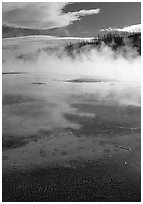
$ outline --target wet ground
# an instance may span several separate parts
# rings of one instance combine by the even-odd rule
[[[90,161],[78,162],[77,168],[65,167],[61,166],[63,165],[47,166],[46,168],[36,167],[30,170],[24,171],[20,171],[16,170],[12,172],[5,173],[3,177],[3,201],[12,201],[10,202],[19,201],[30,201],[35,202],[40,201],[71,202],[82,202],[86,201],[90,202],[102,202],[100,201],[109,202],[116,202],[121,201],[127,202],[140,201],[140,172],[137,167],[132,166],[130,162],[126,164],[125,163],[123,158],[113,156],[112,158],[105,158],[99,159],[95,161]]]

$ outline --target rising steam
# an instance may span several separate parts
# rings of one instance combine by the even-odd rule
[[[125,57],[123,53],[123,49],[120,49],[117,54],[107,46],[103,45],[101,49],[91,49],[88,45],[81,53],[74,52],[74,57],[71,57],[68,52],[65,51],[64,47],[60,47],[57,52],[51,53],[50,54],[44,49],[34,46],[34,50],[30,45],[17,44],[15,48],[11,49],[9,48],[3,50],[3,73],[8,72],[23,72],[27,74],[23,75],[5,75],[3,82],[3,95],[8,98],[8,102],[13,101],[9,104],[4,104],[3,123],[3,134],[11,133],[12,134],[32,134],[42,129],[50,130],[54,128],[64,128],[68,127],[75,128],[79,128],[82,126],[77,123],[68,121],[64,116],[66,114],[78,115],[80,117],[96,117],[96,113],[79,111],[71,106],[74,104],[83,104],[114,106],[140,106],[140,58],[135,49],[128,48],[128,55]],[[28,56],[28,58],[18,58],[18,56],[22,54],[24,56]],[[81,79],[76,83],[75,79]],[[11,106],[10,106],[17,103],[17,106]],[[20,101],[16,98],[20,96]]]

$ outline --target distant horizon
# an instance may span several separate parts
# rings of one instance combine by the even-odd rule
[[[30,38],[35,37],[43,37],[47,38],[45,37],[49,38],[49,41],[51,37],[51,40],[54,39],[52,40],[56,39],[54,40],[59,39],[93,39],[96,37],[81,37],[73,36],[69,37],[71,36],[67,37],[54,36],[46,35],[24,35],[26,36],[21,36],[11,37],[7,37],[3,39],[10,39],[11,38],[12,39],[17,38],[21,38],[32,37]]]
[[[3,37],[4,38],[18,38],[35,37],[42,37],[49,38],[49,40],[56,39],[93,39],[98,37],[98,35],[101,36],[99,35],[104,35],[110,33],[114,33],[112,34],[119,33],[141,33],[141,25],[137,26],[135,25],[130,26],[125,28],[112,29],[108,28],[110,29],[101,29],[96,35],[92,36],[62,36],[58,35],[60,36],[49,34],[41,34],[43,33],[35,34],[30,34],[30,33],[25,35],[25,34],[17,36],[13,36]],[[15,27],[3,25],[2,26],[12,29],[21,29],[26,30],[33,31],[35,30],[40,32],[41,31],[49,31],[48,29],[44,30],[46,29],[29,29],[25,28]],[[3,31],[2,32],[3,34]]]

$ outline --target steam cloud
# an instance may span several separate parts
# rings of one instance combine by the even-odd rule
[[[75,58],[71,58],[62,48],[57,52],[61,53],[59,58],[55,53],[51,55],[46,52],[41,50],[38,56],[30,53],[26,54],[31,60],[27,61],[21,60],[16,59],[16,58],[8,60],[7,56],[4,64],[3,65],[3,71],[5,72],[9,71],[26,72],[33,72],[51,74],[56,74],[56,76],[69,75],[69,76],[74,75],[74,77],[82,76],[99,77],[107,79],[120,80],[126,80],[135,81],[140,83],[140,67],[141,61],[140,57],[135,49],[128,47],[128,54],[126,58],[124,57],[122,48],[115,56],[115,52],[111,50],[108,46],[103,45],[102,49],[99,51],[96,49],[91,49],[87,46],[80,54],[76,53],[74,54]],[[28,46],[26,49],[29,50]]]
[[[70,114],[77,115],[80,117],[96,117],[96,114],[79,111],[71,106],[76,103],[93,104],[91,105],[100,104],[126,106],[131,105],[140,106],[140,58],[135,50],[129,48],[127,57],[125,58],[121,49],[116,57],[115,54],[109,47],[103,46],[101,50],[91,49],[88,46],[80,55],[75,52],[74,59],[67,54],[61,46],[60,52],[60,57],[55,54],[49,55],[46,51],[41,51],[33,60],[33,55],[28,54],[32,58],[26,61],[17,59],[16,55],[10,56],[11,54],[22,52],[16,49],[11,52],[4,51],[3,56],[4,63],[3,64],[3,72],[8,72],[12,71],[19,72],[28,72],[29,74],[19,76],[6,75],[3,81],[3,95],[9,95],[22,96],[21,101],[17,106],[13,106],[13,108],[9,105],[4,105],[3,122],[4,135],[8,131],[12,134],[32,134],[41,129],[45,129],[50,130],[54,128],[64,128],[68,127],[75,128],[81,128],[80,124],[69,122],[64,116],[64,114]],[[67,82],[68,80],[82,78],[100,79],[101,83],[77,83]],[[34,85],[35,82],[41,82],[41,85]],[[25,48],[30,51],[31,49],[30,45]],[[22,99],[27,97],[32,98],[32,100]],[[35,51],[32,53],[36,53],[36,49]]]

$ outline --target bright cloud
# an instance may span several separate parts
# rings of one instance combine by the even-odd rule
[[[135,25],[127,26],[123,28],[113,28],[101,29],[101,31],[110,31],[108,32],[113,31],[126,32],[141,32],[141,24],[137,24]]]
[[[20,2],[16,3],[12,2],[12,3],[5,2],[2,7],[3,13],[3,24],[19,27],[35,28],[40,29],[48,29],[58,27],[63,27],[71,24],[75,21],[76,21],[80,20],[80,17],[88,15],[98,14],[100,11],[100,9],[82,10],[76,12],[72,12],[64,13],[63,10],[69,3],[65,2],[48,2],[38,3],[32,2],[28,3]]]

